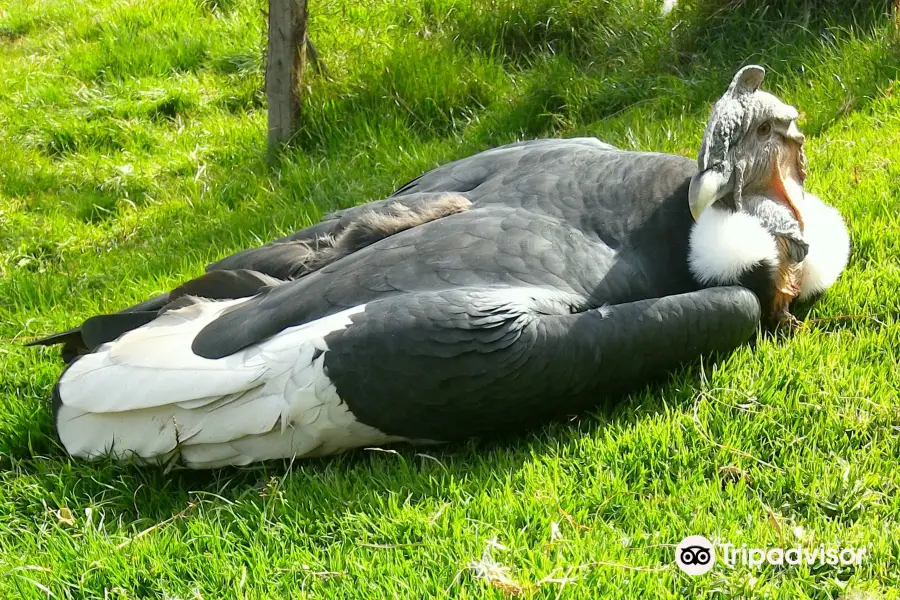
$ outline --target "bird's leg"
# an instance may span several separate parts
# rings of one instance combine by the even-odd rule
[[[790,304],[800,295],[800,281],[802,273],[802,257],[799,261],[795,260],[795,242],[790,238],[783,236],[777,236],[776,240],[778,249],[779,265],[776,281],[776,290],[772,310],[772,318],[776,325],[780,327],[795,328],[799,326],[799,322],[790,311]]]

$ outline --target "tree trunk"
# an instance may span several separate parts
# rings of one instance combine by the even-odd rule
[[[268,35],[268,57],[266,73],[266,91],[268,102],[268,148],[271,155],[292,138],[299,123],[301,108],[301,89],[306,62],[307,12],[307,0],[269,0]]]

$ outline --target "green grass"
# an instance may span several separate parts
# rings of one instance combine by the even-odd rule
[[[329,72],[310,79],[303,126],[295,147],[273,168],[265,161],[264,0],[24,0],[0,2],[0,514],[0,598],[503,598],[513,593],[478,577],[469,565],[488,550],[521,586],[521,596],[540,598],[900,598],[900,408],[900,265],[900,43],[888,2],[787,0],[780,2],[689,2],[661,19],[658,2],[597,0],[326,0],[312,2],[311,32]],[[509,439],[391,452],[363,451],[333,458],[202,474],[70,461],[54,439],[47,401],[61,366],[54,351],[22,348],[21,341],[133,303],[200,272],[206,262],[313,222],[326,211],[380,197],[429,167],[520,137],[594,135],[621,147],[695,155],[707,113],[737,67],[752,61],[768,66],[767,88],[804,110],[812,190],[841,208],[855,245],[849,269],[793,337],[765,336],[714,365],[696,363],[606,410]],[[750,546],[838,543],[869,548],[862,567],[719,568],[694,579],[673,568],[673,545],[689,533]]]

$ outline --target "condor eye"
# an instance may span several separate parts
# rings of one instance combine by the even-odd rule
[[[764,122],[758,127],[757,132],[760,137],[768,136],[771,131],[771,124],[768,122]]]

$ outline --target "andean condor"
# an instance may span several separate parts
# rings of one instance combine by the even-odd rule
[[[505,145],[435,169],[408,183],[387,199],[345,210],[286,238],[227,257],[173,291],[113,315],[94,316],[77,328],[36,343],[63,343],[68,365],[54,390],[54,415],[60,441],[73,456],[91,458],[103,455],[204,468],[292,456],[314,456],[401,440],[444,441],[520,428],[608,401],[687,360],[738,346],[754,334],[762,320],[785,321],[791,300],[816,295],[832,284],[846,265],[850,242],[840,214],[804,190],[803,136],[797,128],[797,111],[759,88],[764,74],[760,67],[742,68],[713,109],[697,161],[666,154],[621,151],[595,139],[544,139]]]

